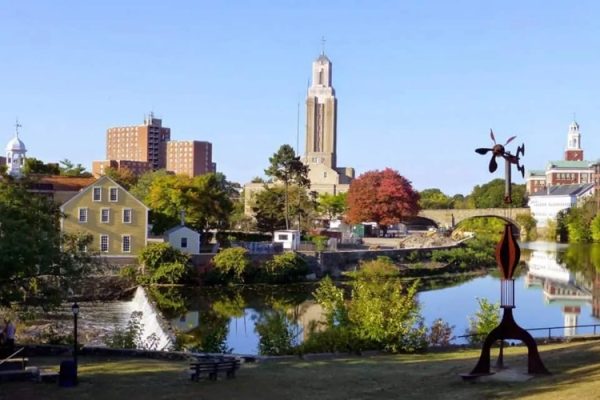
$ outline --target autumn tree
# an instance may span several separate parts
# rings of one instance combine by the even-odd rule
[[[128,190],[136,184],[138,180],[138,178],[130,169],[126,168],[122,168],[118,169],[110,167],[105,169],[105,175],[112,179],[124,188]]]
[[[300,187],[309,188],[310,184],[308,177],[308,167],[301,162],[299,156],[296,156],[294,149],[289,145],[285,144],[280,147],[278,151],[269,158],[270,166],[265,170],[265,174],[279,182],[283,183],[285,198],[285,227],[289,230],[289,216],[290,212],[289,201],[289,185],[294,184]]]
[[[351,183],[347,196],[348,210],[345,218],[351,223],[359,223],[369,221],[377,222],[385,234],[388,225],[400,222],[403,217],[414,216],[419,212],[419,195],[412,187],[411,182],[392,169],[387,168],[382,171],[375,170],[364,173]]]

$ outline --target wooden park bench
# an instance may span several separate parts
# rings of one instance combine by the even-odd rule
[[[232,356],[223,356],[221,357],[199,357],[190,363],[190,376],[192,381],[199,381],[204,376],[213,381],[217,380],[218,374],[221,373],[225,373],[227,379],[235,378],[235,373],[240,367],[240,359]]]

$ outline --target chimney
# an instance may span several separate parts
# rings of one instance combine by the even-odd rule
[[[185,210],[181,210],[180,213],[180,222],[181,226],[185,226]]]

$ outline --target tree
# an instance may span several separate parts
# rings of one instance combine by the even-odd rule
[[[105,169],[105,175],[112,179],[120,185],[127,190],[129,190],[138,182],[138,178],[130,169],[126,168],[122,168],[118,169],[110,167]]]
[[[324,193],[319,195],[317,200],[318,204],[318,211],[323,214],[327,216],[331,221],[344,213],[347,207],[347,193],[339,193],[334,195],[332,194]]]
[[[258,230],[262,232],[273,232],[277,230],[286,228],[286,192],[285,188],[277,187],[265,187],[265,189],[256,193],[252,209],[255,217]],[[299,217],[299,229],[309,229],[315,209],[315,203],[308,195],[305,189],[297,186],[292,186],[287,189],[288,197],[288,208],[291,212]]]
[[[591,235],[593,242],[597,242],[596,243],[600,242],[600,214],[597,214],[593,219],[591,223],[590,230],[591,228]]]
[[[500,324],[500,316],[499,312],[500,306],[498,303],[492,303],[484,298],[477,298],[479,309],[473,317],[469,317],[469,327],[466,333],[472,335],[468,340],[472,343],[481,343],[490,332]]]
[[[65,159],[58,162],[62,165],[59,166],[60,174],[64,176],[81,177],[90,177],[92,176],[89,172],[85,171],[85,167],[80,164],[74,165],[69,159]]]
[[[222,228],[226,226],[233,207],[233,205],[223,181],[214,174],[210,173],[192,178],[182,175],[161,175],[154,177],[144,200],[147,206],[152,209],[153,231],[158,234],[163,232],[170,227],[178,223],[181,217],[181,212],[185,212],[185,222],[195,229],[203,232],[209,229]]]
[[[222,275],[237,282],[244,282],[244,275],[251,266],[251,261],[249,257],[248,252],[245,248],[237,247],[223,249],[223,250],[216,254],[212,261],[215,265],[215,269]]]
[[[453,199],[446,195],[439,189],[435,188],[426,189],[418,193],[420,197],[419,203],[420,209],[446,209],[453,208]]]
[[[537,239],[537,233],[536,226],[537,224],[535,219],[532,215],[528,214],[520,214],[515,217],[517,222],[521,227],[521,235],[524,241],[532,241]]]
[[[269,158],[270,166],[265,170],[265,174],[283,183],[285,190],[285,223],[286,229],[289,229],[289,188],[290,184],[294,184],[300,187],[309,188],[310,184],[308,177],[308,167],[300,161],[300,157],[295,155],[293,148],[289,145],[285,144],[280,147],[278,151]]]
[[[373,221],[379,224],[385,234],[388,225],[400,222],[403,217],[414,216],[419,212],[418,200],[420,195],[412,188],[411,182],[392,169],[388,168],[382,171],[375,170],[364,173],[352,182],[347,195],[348,209],[346,217],[350,223],[359,223],[367,221]]]
[[[51,163],[45,164],[44,162],[33,157],[29,157],[25,159],[25,160],[22,172],[24,175],[35,174],[41,174],[58,175],[60,174],[60,170],[57,164]]]
[[[164,169],[160,169],[155,171],[150,171],[143,174],[138,178],[136,183],[133,185],[129,191],[133,195],[138,199],[147,204],[147,198],[150,191],[151,186],[155,179],[161,178],[166,176],[173,175]]]
[[[477,185],[474,187],[472,193],[467,197],[472,201],[475,208],[500,208],[505,206],[504,202],[505,184],[505,180],[497,178],[481,186]],[[512,205],[515,207],[527,207],[527,202],[526,189],[524,184],[512,184]]]
[[[0,305],[8,305],[13,302],[19,302],[28,305],[39,305],[46,308],[57,305],[67,297],[69,289],[73,287],[79,278],[90,272],[94,266],[90,253],[83,251],[92,241],[91,236],[64,234],[60,233],[60,210],[58,205],[46,197],[33,195],[27,191],[26,182],[0,180]]]

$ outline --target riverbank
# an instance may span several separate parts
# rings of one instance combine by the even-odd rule
[[[318,398],[331,400],[344,399],[484,399],[508,398],[531,399],[595,399],[600,388],[600,341],[579,343],[566,343],[540,346],[541,357],[553,375],[536,377],[527,381],[492,381],[464,383],[458,375],[472,369],[480,352],[474,349],[411,355],[382,355],[367,357],[353,357],[307,361],[297,359],[257,364],[244,364],[234,380],[190,382],[187,362],[140,359],[117,359],[90,357],[81,357],[79,370],[80,384],[74,388],[61,388],[51,384],[19,383],[3,383],[0,400],[39,399],[114,399],[163,398],[219,400],[225,399],[264,400],[288,398],[306,400]],[[524,347],[505,348],[505,362],[512,371],[525,372],[526,351]],[[56,368],[60,360],[53,358],[33,359],[29,363],[33,365],[47,365]]]

